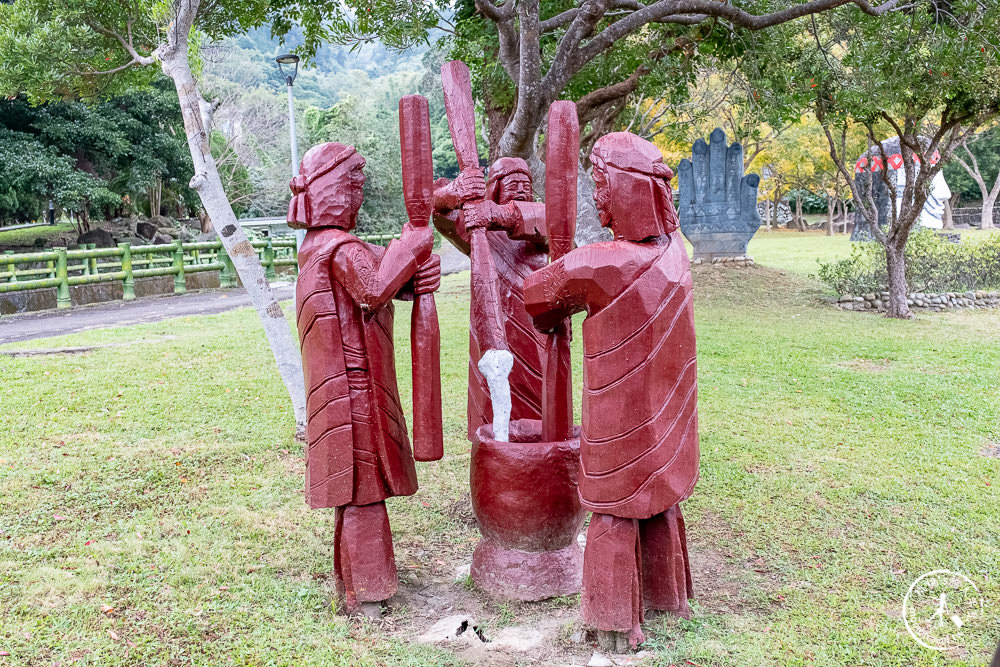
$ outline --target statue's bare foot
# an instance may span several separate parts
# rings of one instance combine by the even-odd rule
[[[597,630],[596,635],[599,648],[603,651],[610,653],[622,654],[630,652],[628,633],[617,631]]]

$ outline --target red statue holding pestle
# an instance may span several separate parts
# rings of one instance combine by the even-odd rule
[[[679,231],[669,183],[672,174],[654,145],[628,132],[607,134],[596,142],[592,155],[596,202],[603,225],[611,228],[615,240],[576,249],[525,279],[525,305],[540,330],[553,331],[573,312],[588,312],[583,324],[584,386],[579,491],[583,506],[593,512],[584,553],[582,611],[585,622],[597,628],[602,644],[621,651],[627,641],[634,647],[644,639],[640,626],[647,607],[687,615],[692,592],[684,526],[679,503],[690,495],[698,477],[699,456],[697,427],[695,339],[689,261]]]
[[[468,413],[469,438],[473,443],[470,471],[471,501],[483,537],[472,556],[471,575],[477,586],[495,596],[508,599],[536,600],[579,592],[583,554],[576,539],[585,517],[577,492],[579,429],[573,427],[568,326],[553,336],[536,331],[524,307],[522,288],[525,277],[548,263],[550,233],[553,252],[566,252],[571,247],[576,208],[575,190],[579,147],[576,106],[569,102],[556,103],[548,125],[559,137],[550,141],[549,180],[572,184],[572,196],[558,197],[550,204],[533,203],[529,166],[520,158],[501,158],[494,163],[485,182],[475,154],[473,105],[467,67],[455,60],[441,68],[449,124],[462,172],[453,182],[437,181],[435,193],[435,226],[458,248],[471,256],[472,268]],[[484,359],[499,349],[512,356],[506,405]],[[557,144],[565,154],[552,153]],[[556,227],[545,223],[551,215]]]
[[[393,346],[393,299],[427,298],[440,282],[439,257],[431,254],[433,234],[426,220],[405,225],[400,239],[384,248],[367,244],[351,234],[362,202],[365,160],[350,146],[329,142],[308,150],[291,185],[294,196],[289,206],[288,225],[308,230],[299,254],[300,272],[296,292],[299,331],[307,395],[307,453],[306,500],[312,508],[336,507],[335,567],[338,589],[344,593],[348,610],[377,616],[380,603],[393,595],[398,584],[385,498],[413,494],[417,489],[417,479],[397,388]],[[415,452],[421,461],[440,457],[433,432],[423,438],[430,450]],[[436,353],[436,337],[421,354]],[[440,404],[438,396],[436,429],[440,432]],[[426,322],[413,332],[426,331]],[[427,401],[434,401],[432,388]]]
[[[521,158],[500,158],[491,167],[487,182],[479,169],[464,171],[452,182],[440,178],[435,182],[434,203],[434,223],[439,232],[466,255],[472,251],[466,225],[486,226],[485,236],[493,261],[500,309],[504,316],[504,331],[513,359],[513,367],[509,377],[511,394],[511,419],[540,419],[542,411],[541,356],[546,337],[535,330],[524,308],[522,290],[524,277],[547,264],[548,250],[544,221],[544,204],[534,202],[528,165]],[[488,383],[478,367],[482,352],[475,328],[470,331],[468,426],[470,440],[479,426],[493,423],[493,414]],[[466,208],[465,219],[460,219],[464,204],[473,204]]]

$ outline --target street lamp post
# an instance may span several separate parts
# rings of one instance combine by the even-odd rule
[[[293,94],[293,83],[297,73],[300,57],[294,54],[280,54],[276,59],[280,72],[284,78],[287,86],[289,119],[290,127],[291,169],[293,179],[298,174],[299,168]],[[301,246],[305,236],[305,230],[297,230],[295,232],[297,246]],[[287,65],[291,70],[290,74],[285,72],[283,65]]]

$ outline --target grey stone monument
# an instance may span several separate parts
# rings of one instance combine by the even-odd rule
[[[692,160],[683,159],[678,167],[679,187],[679,214],[681,231],[693,246],[693,258],[709,260],[719,257],[733,257],[746,255],[748,243],[761,224],[757,206],[757,195],[760,179],[756,174],[744,175],[742,146],[738,142],[728,145],[724,131],[717,127],[710,135],[710,144],[699,138],[693,146]]]

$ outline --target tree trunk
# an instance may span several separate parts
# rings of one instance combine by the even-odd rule
[[[610,232],[601,226],[599,217],[593,197],[595,185],[593,179],[582,167],[578,165],[577,198],[577,221],[575,233],[575,242],[579,247],[590,243],[613,240]]]
[[[491,164],[500,157],[500,140],[506,127],[510,120],[511,114],[511,110],[495,103],[492,96],[488,94],[484,98],[484,104],[489,153],[488,158]]]
[[[304,383],[300,352],[281,307],[276,300],[255,252],[238,222],[228,200],[215,162],[211,154],[209,140],[201,110],[201,97],[190,67],[187,42],[186,33],[162,55],[162,71],[175,82],[195,173],[190,186],[198,193],[202,203],[254,306],[263,324],[264,332],[276,360],[279,372],[290,394],[296,426],[296,438],[303,438],[306,418]]]
[[[835,201],[833,197],[827,195],[827,219],[826,236],[834,236],[834,228],[833,224],[835,208]]]
[[[150,201],[151,217],[161,216],[162,208],[162,180],[156,176],[150,188]]]
[[[944,206],[942,214],[942,229],[947,230],[954,230],[954,225],[952,207],[950,199],[946,199],[944,202]]]
[[[998,192],[994,191],[991,195],[984,197],[982,208],[980,229],[994,229],[994,209],[997,198]]]
[[[211,219],[205,210],[202,208],[199,212],[199,216],[200,228],[202,233],[208,233],[212,228],[212,223]]]
[[[800,199],[796,193],[795,204],[793,208],[790,201],[791,216],[787,225],[786,228],[790,230],[799,230],[799,226],[798,217],[800,213],[799,208],[799,203]]]
[[[908,319],[912,317],[907,301],[907,285],[905,273],[905,254],[903,248],[897,248],[895,244],[890,241],[884,245],[887,260],[889,301],[887,305],[886,316],[890,318]]]
[[[780,200],[780,189],[776,187],[774,194],[772,210],[772,228],[778,228],[778,216]]]
[[[770,232],[771,230],[770,202],[770,200],[766,195],[763,200],[764,208],[764,216],[763,216],[766,227],[766,231]]]

